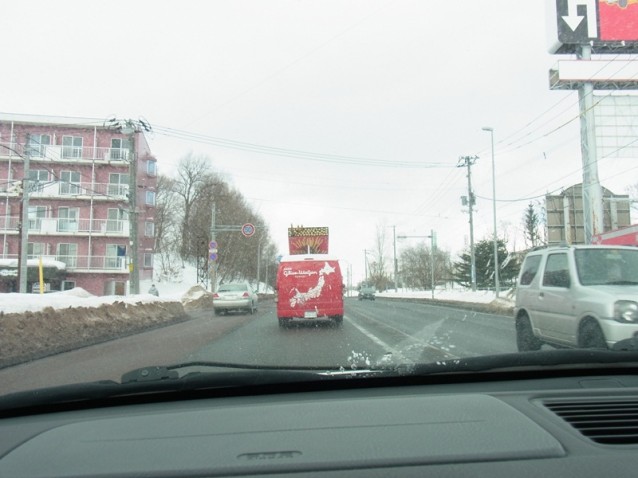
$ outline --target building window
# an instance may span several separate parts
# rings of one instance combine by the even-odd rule
[[[30,134],[27,142],[26,149],[25,153],[31,157],[42,157],[46,156],[46,150],[47,146],[51,145],[51,136],[47,134]]]
[[[79,208],[75,207],[58,207],[58,232],[78,232],[79,214]]]
[[[147,174],[151,176],[156,176],[157,174],[157,162],[153,160],[151,160],[147,162]]]
[[[124,228],[124,222],[128,220],[128,213],[118,208],[109,208],[107,212],[107,219],[106,228],[107,232],[123,232]]]
[[[106,249],[105,265],[105,269],[124,269],[126,261],[126,246],[118,244],[107,244]]]
[[[125,138],[112,138],[111,141],[110,160],[127,160],[129,152],[130,144],[129,140]]]
[[[57,249],[56,260],[65,263],[69,267],[77,267],[77,244],[73,243],[61,243],[57,245]]]
[[[152,268],[153,266],[153,254],[151,253],[144,253],[144,267],[147,268]]]
[[[155,235],[155,226],[154,222],[149,221],[145,221],[145,236],[148,237],[154,237]]]
[[[65,280],[61,282],[61,290],[70,290],[76,287],[76,283],[75,281]]]
[[[62,141],[63,148],[62,151],[62,159],[80,159],[82,156],[83,138],[74,136],[63,136]]]
[[[78,171],[60,171],[60,195],[76,195],[80,194],[81,176]]]
[[[49,179],[49,172],[46,170],[29,170],[30,190],[32,192],[36,192],[44,190],[45,183],[47,183]]]
[[[29,231],[39,231],[41,228],[41,220],[46,217],[47,213],[47,206],[29,206],[28,212],[29,224]]]
[[[147,191],[146,194],[146,205],[155,206],[156,194],[155,192],[151,191]]]
[[[129,174],[119,173],[109,173],[108,196],[126,196],[128,192],[129,184]]]
[[[27,246],[27,254],[29,259],[38,258],[42,256],[46,255],[46,243],[35,243],[29,242]]]

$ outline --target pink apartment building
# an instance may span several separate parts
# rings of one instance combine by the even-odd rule
[[[0,114],[0,292],[18,291],[18,261],[20,245],[20,228],[23,197],[21,189],[26,158],[29,162],[28,225],[28,273],[27,288],[30,292],[38,281],[40,257],[45,267],[44,286],[54,291],[80,287],[96,295],[127,294],[129,287],[132,248],[129,219],[129,174],[132,170],[131,147],[133,143],[137,161],[135,174],[136,180],[138,267],[140,280],[152,279],[155,226],[154,221],[157,175],[157,164],[142,132],[124,132],[96,120]]]

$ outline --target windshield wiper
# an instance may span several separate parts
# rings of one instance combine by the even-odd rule
[[[242,390],[246,393],[272,392],[274,384],[282,386],[333,380],[338,380],[343,377],[333,377],[321,374],[327,369],[310,370],[306,367],[293,370],[288,367],[247,366],[220,362],[192,362],[171,366],[150,366],[134,370],[123,375],[121,383],[109,380],[58,386],[12,393],[0,396],[0,417],[23,413],[27,409],[36,413],[44,409],[56,409],[60,407],[109,406],[128,401],[143,400],[165,400],[186,398],[191,394],[221,394]],[[233,369],[220,372],[202,372],[200,367]],[[178,369],[195,367],[195,371],[189,371],[180,377]]]
[[[355,375],[359,376],[366,373],[376,373],[387,372],[386,368],[381,370],[363,369],[349,369],[342,367],[315,365],[317,366],[291,366],[261,365],[208,361],[192,361],[172,365],[150,366],[132,370],[121,376],[121,384],[137,382],[150,382],[164,380],[182,379],[202,374],[211,374],[210,369],[232,369],[240,371],[253,371],[268,372],[265,377],[272,379],[275,375],[282,374],[289,377],[294,376],[306,378],[310,376],[340,376]],[[228,374],[215,374],[218,378],[222,378]],[[249,377],[257,377],[257,374],[250,374]]]
[[[602,284],[603,285],[638,285],[638,281],[622,280],[617,280],[615,281],[609,281]]]

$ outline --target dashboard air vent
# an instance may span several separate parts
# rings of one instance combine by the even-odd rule
[[[585,436],[598,443],[605,444],[621,445],[638,444],[638,398],[619,398],[616,399],[568,400],[544,400],[544,405],[573,426]]]

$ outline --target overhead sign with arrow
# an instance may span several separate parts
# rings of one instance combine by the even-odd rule
[[[547,0],[549,7],[554,9],[555,15],[551,15],[550,26],[551,36],[550,53],[574,53],[583,45],[592,45],[595,53],[638,53],[638,0]]]

